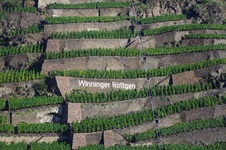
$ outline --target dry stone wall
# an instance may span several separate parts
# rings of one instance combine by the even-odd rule
[[[55,134],[48,134],[50,135],[46,134],[22,134],[18,135],[14,134],[12,137],[12,135],[10,136],[6,134],[0,136],[0,141],[3,142],[12,143],[12,142],[16,143],[21,142],[27,142],[25,143],[30,144],[32,142],[45,142],[49,143],[54,142],[67,140],[69,138],[66,136]]]
[[[109,116],[121,114],[125,114],[151,108],[151,106],[150,101],[149,101],[145,98],[141,98],[139,99],[135,99],[122,101],[105,103],[68,103],[68,122],[70,123],[74,121],[80,121],[88,117],[103,116]],[[164,99],[156,97],[154,98],[154,102],[156,107],[160,107],[164,105],[167,105],[186,100],[194,98],[199,98],[208,96],[217,95],[225,91],[226,87],[221,89],[217,89],[200,92],[175,95],[164,97],[167,99]],[[207,109],[207,112],[209,112],[215,117],[220,116],[226,113],[225,111],[221,111],[219,110],[223,110],[223,106],[221,107],[216,107],[216,109],[215,114]],[[162,124],[164,125],[168,123],[165,120]],[[201,114],[197,112],[198,117],[199,116],[203,116]],[[215,108],[210,108],[214,111]],[[182,116],[186,116],[184,113]],[[184,120],[186,120],[185,117]]]
[[[44,33],[48,35],[52,34],[50,33],[61,32],[72,32],[77,31],[75,32],[81,31],[85,31],[85,30],[89,31],[98,30],[117,30],[130,27],[132,25],[130,21],[123,20],[125,21],[121,21],[106,23],[76,23],[64,24],[46,25],[44,27]]]
[[[64,119],[61,118],[64,114],[65,116],[63,106],[59,106],[61,105],[57,106],[49,106],[41,107],[31,108],[14,111],[12,111],[12,124],[17,124],[21,122],[30,123],[37,123],[54,122],[60,122]]]
[[[42,7],[47,5],[51,3],[55,3],[70,4],[74,4],[85,3],[98,2],[102,2],[106,0],[75,0],[77,1],[73,0],[39,0],[38,3],[38,7]],[[110,0],[110,1],[115,2],[119,1],[118,2],[122,1],[120,2],[125,2],[129,0]]]
[[[146,78],[130,79],[99,79],[83,78],[63,77],[57,77],[59,76],[55,77],[55,78],[57,86],[62,96],[63,96],[67,93],[71,93],[69,92],[73,90],[80,89],[85,90],[91,92],[104,92],[118,90],[122,89],[126,90],[133,89],[140,89],[146,87],[155,85],[159,83],[161,83],[158,85],[168,85],[170,79],[166,77],[154,77],[149,79],[149,82],[146,82]]]
[[[0,90],[0,98],[6,98],[13,97],[13,95],[16,96],[14,95],[21,96],[25,96],[30,97],[34,96],[35,92],[34,90],[34,86],[35,84],[41,82],[37,80],[33,80],[34,81],[13,82],[15,83],[1,83]]]
[[[102,136],[102,132],[94,132],[92,133],[76,133],[73,135],[72,148],[73,149],[78,149],[78,147],[86,146],[88,145],[99,144],[101,142]]]
[[[178,144],[184,143],[194,145],[198,144],[202,144],[207,145],[214,144],[220,141],[225,142],[226,140],[226,136],[225,131],[226,133],[226,128],[208,128],[210,129],[206,129],[195,131],[181,133],[174,135],[173,135],[169,137],[162,138],[163,142],[167,144],[169,143]]]
[[[111,49],[125,47],[134,49],[135,48],[141,49],[140,48],[139,39],[137,38],[131,38],[129,39],[66,39],[68,40],[60,39],[49,39],[47,45],[46,52],[54,51],[57,52],[64,50],[75,50],[82,49],[101,48],[113,48]],[[206,33],[208,34],[217,32],[226,32],[225,30],[219,30],[221,31],[213,30],[197,30],[197,32],[191,31],[170,32],[153,36],[146,36],[142,37],[143,43],[143,47],[146,48],[153,48],[157,47],[162,46],[165,44],[169,44],[169,43],[182,41],[182,45],[191,45],[193,41],[195,46],[196,45],[200,45],[205,44],[203,45],[214,44],[225,44],[225,40],[223,39],[220,40],[216,39],[211,40],[205,39],[200,39],[191,40],[193,39],[186,40],[182,40],[185,35],[191,34],[194,33]]]
[[[146,65],[142,62],[142,58],[140,57],[122,57],[116,56],[112,57],[108,56],[98,57],[99,56],[85,57],[73,58],[65,59],[61,59],[45,60],[43,65],[42,68],[42,72],[44,73],[48,73],[49,71],[56,70],[75,70],[79,69],[86,70],[90,69],[95,70],[120,70],[141,69],[148,69],[161,67],[165,67],[175,65],[179,65],[198,62],[200,61],[212,59],[217,58],[222,58],[226,57],[226,52],[224,51],[204,51],[206,52],[202,52],[196,53],[195,57],[193,53],[188,53],[173,55],[151,56],[146,58]]]
[[[119,16],[132,14],[130,15],[134,16],[134,12],[133,9],[127,8],[103,8],[101,9],[49,9],[48,16],[58,17],[65,16],[74,16],[85,17],[102,16]]]

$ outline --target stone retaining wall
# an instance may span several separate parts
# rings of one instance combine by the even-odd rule
[[[38,7],[42,7],[47,5],[51,3],[55,3],[70,4],[75,4],[84,3],[99,2],[106,1],[104,0],[39,0],[38,3]],[[120,2],[125,2],[129,0],[110,0],[110,2],[115,2],[119,1]]]
[[[134,12],[133,9],[129,8],[102,8],[100,9],[49,9],[48,14],[48,16],[58,17],[65,16],[74,16],[85,17],[102,16],[121,16],[130,15],[134,16]]]
[[[152,86],[153,86],[159,83],[159,85],[168,85],[169,83],[170,78],[164,77],[156,77],[150,78],[148,82],[147,83],[145,78],[131,79],[97,79],[85,78],[81,78],[65,77],[57,76],[56,78],[55,76],[56,85],[52,85],[52,87],[57,87],[59,90],[62,96],[65,96],[66,93],[70,93],[70,91],[75,90],[85,90],[91,92],[102,92],[113,91],[122,89],[126,90],[133,89],[141,89],[145,87]],[[90,82],[97,82],[98,84],[97,86],[89,86],[90,84]],[[89,83],[88,87],[85,82],[89,82]],[[102,85],[99,86],[99,84],[102,84]]]
[[[224,51],[204,51],[206,52],[190,53],[186,53],[174,55],[167,55],[157,56],[147,57],[146,60],[146,65],[143,61],[141,57],[123,57],[115,56],[113,57],[109,56],[97,57],[99,56],[85,57],[72,58],[64,59],[59,59],[45,60],[43,65],[42,68],[42,73],[46,73],[53,70],[71,70],[75,69],[75,70],[79,69],[86,70],[90,69],[95,70],[121,70],[142,69],[147,69],[177,65],[187,64],[192,62],[193,63],[201,61],[206,60],[217,58],[222,58],[226,57],[226,52]]]
[[[12,137],[12,135],[8,136],[10,135],[1,135],[0,137],[0,141],[3,142],[11,143],[12,142],[16,143],[21,142],[27,142],[25,143],[30,144],[32,142],[46,142],[48,143],[60,141],[64,141],[68,139],[68,137],[63,135],[53,134],[48,134],[50,135],[44,134],[22,134],[16,135],[15,133]]]
[[[132,25],[130,21],[127,21],[125,20],[123,21],[110,22],[104,23],[99,22],[93,23],[75,23],[63,24],[45,25],[44,28],[44,33],[48,35],[52,34],[50,33],[61,32],[75,32],[84,31],[103,30],[117,30],[127,28],[131,26]]]
[[[65,115],[64,112],[63,106],[58,105],[60,106],[54,105],[56,106],[51,106],[39,107],[24,109],[13,111],[12,112],[12,124],[17,124],[21,122],[30,123],[37,123],[54,122],[59,122],[63,121],[63,117],[61,116]]]
[[[151,106],[150,101],[145,98],[141,98],[139,99],[134,99],[121,101],[104,103],[68,103],[68,122],[70,123],[74,121],[80,121],[88,117],[103,116],[109,116],[121,114],[125,114],[139,111],[151,108]],[[154,102],[156,107],[160,107],[164,105],[167,105],[186,100],[194,98],[198,98],[210,96],[215,95],[217,95],[225,91],[226,91],[226,87],[221,89],[217,89],[199,92],[193,93],[189,93],[176,95],[168,96],[164,97],[167,99],[164,99],[156,97],[154,98]],[[226,114],[226,108],[223,112],[225,105],[221,105],[223,106],[216,107],[216,111],[215,108],[211,108],[211,110],[215,110],[215,112],[214,113],[209,110],[205,110],[213,114],[208,117],[217,117]],[[194,117],[193,112],[192,110],[191,113],[187,112],[186,113],[182,113],[184,117],[183,116],[183,120],[189,121],[189,115],[193,115],[191,116]],[[206,116],[205,111],[201,111],[201,112],[197,111],[199,112],[196,112],[197,116]],[[166,120],[163,124],[169,124]],[[204,112],[204,114],[203,115],[200,113]]]
[[[147,131],[153,129],[154,123],[152,122],[148,122],[141,125],[120,129],[116,129],[108,131],[105,131],[102,136],[102,132],[84,133],[74,134],[73,138],[72,147],[74,149],[78,148],[80,146],[84,146],[94,144],[100,144],[103,135],[104,146],[105,145],[106,147],[113,146],[118,144],[122,145],[126,145],[126,141],[123,139],[123,135],[126,134],[134,134]],[[159,125],[160,128],[167,127],[171,126],[177,123],[190,121],[195,120],[200,118],[199,114],[201,113],[202,113],[202,116],[200,117],[209,118],[213,118],[218,117],[221,115],[226,115],[226,111],[223,111],[221,109],[225,110],[226,106],[226,105],[220,105],[218,106],[211,107],[205,108],[201,108],[188,111],[183,112],[179,114],[174,114],[170,115],[165,118],[159,120]],[[189,112],[188,113],[193,115],[191,120],[185,120],[181,117],[184,116],[185,112]],[[214,129],[213,130],[216,130],[216,133],[220,139],[224,139],[225,136],[223,134],[219,134],[221,130],[217,130],[216,129],[218,128]],[[177,137],[173,140],[169,140],[172,139],[167,137],[166,138],[167,143],[175,143],[176,140],[181,139]],[[196,139],[198,135],[196,135],[190,140]],[[180,140],[180,141],[176,143],[187,143]],[[193,132],[188,132],[189,135],[195,133]],[[202,134],[202,130],[197,131]],[[220,111],[222,111],[222,113],[218,114]],[[204,129],[207,130],[212,130],[212,129]],[[216,112],[211,110],[217,110]],[[153,143],[153,141],[152,141],[148,143]],[[201,111],[205,112],[207,113],[203,113]],[[198,112],[198,114],[194,113]],[[181,133],[179,134],[183,134],[185,133]],[[219,115],[213,115],[217,114]],[[213,141],[213,139],[210,140]],[[219,142],[219,140],[216,141]],[[224,132],[224,127],[223,130]],[[200,136],[203,137],[205,136]]]

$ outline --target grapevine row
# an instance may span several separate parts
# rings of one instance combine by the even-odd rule
[[[173,134],[177,134],[177,133],[197,130],[211,128],[221,127],[225,127],[226,126],[226,122],[225,118],[221,117],[219,118],[215,118],[204,120],[195,120],[190,122],[186,122],[178,123],[169,127],[161,128],[160,131],[160,135],[163,136],[167,136]],[[150,131],[143,132],[141,133],[137,133],[133,135],[126,134],[125,136],[127,141],[131,142],[135,142],[140,141],[147,140],[155,137],[155,132],[154,130],[150,130]]]
[[[27,144],[25,142],[11,143],[9,144],[5,142],[0,142],[0,148],[3,150],[27,150]]]
[[[0,110],[4,109],[5,107],[5,101],[0,99]]]
[[[141,50],[137,49],[122,48],[112,49],[97,48],[91,49],[79,50],[75,50],[56,52],[47,52],[46,55],[46,59],[53,59],[72,58],[80,57],[95,56],[118,56],[135,57],[139,57],[143,54],[147,56],[166,55],[178,54],[183,53],[188,53],[199,52],[215,50],[226,50],[226,45],[220,44],[218,45],[214,45],[194,46],[187,46],[168,48],[147,48],[142,52]]]
[[[44,47],[39,45],[29,45],[27,46],[19,46],[15,47],[11,46],[7,47],[1,47],[0,50],[0,56],[4,56],[17,54],[28,53],[39,53],[44,52]]]
[[[125,8],[130,7],[130,3],[128,2],[99,2],[95,3],[89,3],[73,4],[50,4],[47,6],[51,9],[89,9],[106,8]]]
[[[121,30],[103,31],[90,31],[72,32],[62,32],[52,33],[49,38],[52,39],[79,39],[83,38],[96,39],[119,39],[135,37],[137,34],[136,30],[134,33],[133,31],[128,29],[123,29],[125,30]]]
[[[126,16],[105,16],[95,17],[97,16],[91,17],[80,17],[74,16],[76,17],[71,16],[68,16],[64,17],[47,17],[45,21],[49,24],[61,24],[72,23],[76,23],[93,22],[112,22],[116,21],[127,20],[134,19],[134,17]]]
[[[226,39],[226,34],[188,34],[190,35],[185,35],[185,38],[188,39]]]
[[[64,32],[52,33],[50,37],[50,38],[55,39],[78,39],[82,38],[99,39],[114,39],[129,38],[134,37],[137,35],[137,31],[127,30],[129,29],[125,30],[121,30],[103,31],[91,31],[71,32]],[[177,31],[199,30],[208,30],[206,29],[213,30],[225,30],[226,28],[226,26],[221,24],[187,24],[189,25],[184,25],[166,26],[154,29],[145,29],[142,31],[142,35],[147,36],[161,34],[168,32]]]
[[[63,98],[59,96],[48,97],[44,96],[39,96],[39,97],[23,98],[14,98],[10,99],[9,104],[10,109],[14,110],[19,109],[27,108],[32,107],[47,105],[53,105],[63,103]]]
[[[168,76],[168,75],[180,73],[193,70],[196,70],[213,66],[222,64],[226,64],[226,58],[220,58],[218,59],[206,60],[194,63],[174,66],[170,66],[162,68],[157,68],[145,70],[123,70],[125,71],[119,70],[56,70],[49,72],[49,76],[67,76],[71,77],[90,78],[110,79],[127,79],[140,78],[153,77]]]
[[[47,17],[45,21],[49,24],[59,24],[72,23],[76,23],[93,22],[111,22],[125,20],[131,20],[133,24],[134,22],[135,24],[135,17],[129,16],[102,16],[98,17],[96,16],[90,17],[86,17],[68,16],[64,16],[60,17]],[[164,16],[160,16],[148,18],[141,18],[137,21],[139,21],[139,24],[145,24],[161,22],[170,21],[175,21],[187,19],[185,15],[162,15]]]
[[[29,124],[23,123],[21,123],[16,125],[18,133],[62,133],[67,131],[68,130],[68,126],[67,124],[51,123],[33,123]],[[0,124],[0,133],[15,133],[14,126],[11,124]]]
[[[71,102],[78,103],[102,103],[120,101],[132,99],[142,98],[146,98],[149,90],[148,88],[143,88],[145,89],[135,90],[122,90],[106,92],[93,93],[89,93],[85,91],[83,92],[71,92],[70,94],[66,94],[66,99]],[[156,86],[152,88],[152,92],[153,96],[166,96],[180,94],[187,93],[191,93],[203,91],[211,89],[219,88],[219,87],[218,83],[212,82],[208,82],[210,83],[205,83],[187,84],[162,86]]]
[[[198,30],[208,30],[206,29],[213,30],[225,30],[226,28],[226,26],[221,24],[188,24],[184,25],[180,25],[170,26],[166,26],[154,29],[145,29],[143,30],[143,34],[144,36],[155,35],[162,34],[168,32],[177,31],[181,31]]]
[[[54,142],[50,143],[42,142],[43,143],[34,142],[30,143],[29,149],[28,146],[25,142],[11,143],[9,144],[5,142],[0,142],[0,148],[3,150],[71,150],[70,145],[64,142]]]
[[[8,117],[6,116],[0,116],[0,124],[4,124],[8,122]]]
[[[51,123],[39,123],[33,124],[35,123],[30,124],[22,123],[17,125],[18,133],[62,133],[67,131],[68,130],[68,126],[67,124]]]
[[[0,74],[0,83],[11,82],[17,82],[31,80],[42,79],[45,77],[39,72],[35,72],[34,70],[30,71],[26,70],[15,70],[17,71],[12,70],[8,70],[6,71],[1,71]]]
[[[33,7],[11,7],[3,9],[3,12],[6,13],[14,13],[27,12],[36,13],[37,12],[37,8]]]
[[[135,126],[154,120],[153,115],[153,111],[151,110],[144,110],[138,112],[121,115],[119,115],[103,117],[87,118],[79,123],[77,122],[73,122],[72,125],[73,129],[75,133],[79,133],[84,132],[84,133],[102,131],[114,129],[121,129],[127,127]],[[207,107],[224,104],[226,103],[226,99],[222,97],[205,97],[203,98],[186,100],[186,101],[177,102],[173,104],[164,106],[156,109],[156,113],[157,117],[162,118],[163,118],[171,114],[179,113],[183,111],[205,107]]]
[[[217,143],[210,145],[204,145],[206,146],[200,145],[196,146],[188,144],[164,144],[164,149],[167,150],[221,150],[225,149],[226,145],[226,143],[222,142],[218,143]],[[147,145],[137,146],[114,146],[107,148],[102,145],[91,145],[83,147],[79,147],[78,150],[159,150],[159,146],[155,144],[151,145]]]
[[[21,35],[33,33],[39,33],[43,31],[43,27],[42,27],[35,25],[36,26],[27,27],[29,28],[15,29],[13,30],[8,33],[9,36]]]

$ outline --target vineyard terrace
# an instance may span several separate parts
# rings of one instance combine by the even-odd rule
[[[103,89],[106,88],[112,88],[123,89],[127,90],[132,89],[136,89],[136,85],[134,84],[126,84],[122,82],[110,82],[112,83],[101,82],[93,81],[95,82],[90,82],[83,80],[78,80],[79,84],[79,86],[88,87],[94,87]]]

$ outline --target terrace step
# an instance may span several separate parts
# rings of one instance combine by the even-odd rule
[[[110,31],[112,30],[116,30],[128,28],[127,29],[133,24],[129,21],[123,20],[124,21],[108,22],[104,22],[86,23],[75,23],[63,24],[45,25],[44,28],[44,32],[46,35],[50,35],[51,33],[60,32],[73,32],[88,31],[99,30],[97,31],[106,30]]]
[[[77,4],[84,3],[99,2],[103,2],[106,0],[39,0],[38,3],[38,7],[44,7],[51,3],[55,3],[66,4]],[[114,0],[114,2],[126,2],[129,0]]]

